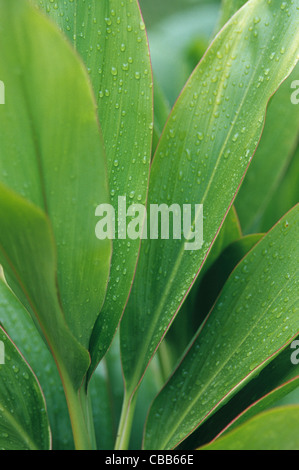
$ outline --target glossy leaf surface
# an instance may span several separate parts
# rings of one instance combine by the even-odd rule
[[[147,423],[145,437],[145,448],[150,449],[158,448],[167,449],[174,447],[218,409],[222,406],[273,359],[299,332],[298,315],[298,253],[296,240],[299,223],[299,207],[296,206],[255,246],[236,268],[225,285],[212,311],[204,324],[199,330],[187,353],[172,377],[153,403]]]
[[[294,3],[284,12],[277,3],[253,0],[232,19],[216,38],[188,82],[174,108],[165,128],[153,161],[150,180],[148,207],[152,204],[203,204],[204,220],[204,244],[200,250],[185,251],[185,239],[177,240],[172,238],[164,240],[143,240],[133,288],[121,327],[121,345],[123,366],[128,394],[133,393],[141,379],[148,364],[195,279],[207,256],[231,205],[261,135],[267,103],[282,81],[291,71],[297,60],[299,41],[295,32],[299,13]]]

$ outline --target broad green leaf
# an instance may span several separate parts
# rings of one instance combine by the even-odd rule
[[[49,420],[52,433],[52,446],[53,450],[72,450],[74,446],[65,396],[59,375],[53,358],[49,350],[39,335],[31,318],[18,300],[2,280],[0,282],[0,323],[30,365],[36,375],[44,393],[47,406]]]
[[[0,259],[3,265],[6,276],[12,286],[14,291],[30,313],[41,334],[46,341],[60,369],[67,370],[67,374],[76,388],[80,385],[88,367],[89,361],[88,353],[76,340],[71,333],[67,325],[57,297],[57,291],[55,274],[56,270],[56,256],[51,227],[47,216],[38,208],[0,183],[0,218],[1,222],[0,241]]]
[[[110,0],[83,2],[67,2],[59,0],[54,3],[48,0],[36,1],[63,30],[83,59],[88,71],[95,92],[98,108],[98,116],[103,132],[108,164],[108,172],[111,202],[116,212],[115,220],[118,220],[118,196],[126,196],[128,206],[135,203],[144,204],[146,199],[151,155],[151,145],[153,125],[153,105],[152,74],[145,26],[141,16],[137,0],[128,1]],[[129,240],[118,239],[114,240],[110,277],[106,298],[91,340],[90,347],[92,358],[91,372],[106,352],[112,340],[129,295],[138,255],[140,240]],[[90,166],[90,170],[96,175],[95,167]]]
[[[274,405],[279,399],[281,399],[296,389],[299,385],[299,375],[297,378],[293,379],[274,390],[247,409],[240,415],[231,423],[227,427],[220,435],[226,434],[250,419],[263,411],[268,409]]]
[[[196,317],[197,326],[196,331],[202,321],[205,319],[217,298],[226,281],[233,270],[242,259],[256,244],[263,236],[263,234],[255,234],[253,235],[246,236],[229,244],[205,274],[197,290],[193,310]]]
[[[86,71],[73,50],[55,26],[26,1],[13,0],[9,2],[0,0],[0,38],[2,46],[0,61],[0,76],[6,85],[6,104],[0,108],[1,139],[0,144],[0,181],[24,199],[15,201],[16,205],[30,203],[36,207],[29,210],[35,212],[36,226],[40,218],[47,241],[40,239],[26,220],[27,237],[30,248],[26,254],[22,236],[24,217],[21,213],[15,214],[19,223],[5,212],[5,205],[13,203],[14,196],[3,195],[7,191],[1,192],[2,224],[10,225],[10,249],[23,272],[23,302],[25,295],[24,290],[36,289],[34,308],[36,316],[45,315],[49,324],[56,317],[65,318],[70,329],[83,346],[87,348],[92,330],[105,296],[109,272],[111,246],[108,240],[98,241],[95,235],[95,208],[99,203],[108,202],[106,167],[102,139],[99,131],[94,100]],[[46,261],[49,252],[49,272],[39,273],[40,266]],[[52,301],[46,306],[44,291],[52,288]],[[40,256],[28,254],[30,250],[34,251],[36,243],[43,251]],[[1,226],[1,244],[7,245],[8,239]],[[63,331],[55,332],[50,333],[63,341]],[[11,271],[6,279],[11,284],[13,276]],[[59,291],[59,301],[56,292],[56,283]],[[38,293],[37,284],[42,287]],[[25,271],[31,271],[32,277]]]
[[[298,140],[299,132],[299,114],[291,99],[291,85],[298,75],[299,65],[297,65],[288,79],[283,83],[270,102],[262,137],[252,163],[246,176],[236,200],[236,205],[244,233],[269,230],[278,219],[298,201],[298,199],[279,214],[279,216],[270,220],[267,227],[262,223],[265,212],[275,193],[279,188],[279,195],[284,197],[284,193],[280,189],[281,182]],[[225,23],[247,1],[241,0],[222,0],[222,13],[219,27],[222,27]],[[282,4],[285,9],[287,4]]]
[[[298,108],[291,101],[291,84],[298,77],[299,71],[299,66],[298,64],[288,79],[283,83],[270,102],[262,138],[236,200],[236,207],[239,215],[242,228],[245,233],[253,232],[262,230],[261,223],[266,209],[271,201],[275,192],[278,187],[281,195],[280,185],[284,174],[296,147],[299,134],[299,115]],[[274,224],[278,219],[270,221]]]
[[[206,322],[199,330],[178,368],[152,405],[147,422],[144,445],[146,449],[169,449],[176,446],[259,373],[299,332],[298,313],[299,302],[298,291],[298,262],[297,233],[299,226],[299,206],[296,206],[254,247],[231,274]]]
[[[184,441],[180,445],[179,449],[193,449],[208,443],[216,437],[219,433],[248,408],[260,400],[265,396],[271,393],[274,389],[279,388],[287,382],[291,381],[298,376],[298,368],[291,363],[290,359],[292,351],[288,346],[256,376],[239,391],[236,395],[231,398],[229,402],[217,411],[209,418],[193,433]]]
[[[299,435],[298,431],[299,413],[299,406],[290,406],[269,411],[260,414],[230,433],[211,444],[200,449],[201,450],[292,450],[299,450]]]
[[[34,374],[20,353],[5,332],[0,326],[0,346],[4,354],[4,361],[0,360],[0,450],[49,450],[51,446],[51,436],[44,397],[41,389]]]
[[[297,62],[299,39],[296,34],[299,12],[293,3],[284,11],[274,2],[251,0],[226,26],[216,38],[188,82],[176,104],[165,128],[152,163],[148,202],[148,208],[155,204],[203,204],[204,220],[204,244],[200,250],[185,251],[185,240],[171,239],[171,229],[169,240],[143,240],[133,288],[121,326],[121,341],[122,361],[128,397],[133,393],[140,382],[147,366],[200,270],[210,250],[231,205],[257,145],[262,131],[266,107],[270,97]]]
[[[201,289],[201,285],[210,269],[216,262],[218,258],[232,242],[236,241],[242,237],[240,226],[237,214],[233,205],[229,212],[222,227],[212,248],[203,267],[179,312],[166,335],[165,340],[166,344],[161,354],[160,351],[161,345],[158,350],[159,357],[163,358],[163,362],[167,361],[168,365],[166,369],[171,372],[178,359],[179,359],[192,338],[196,332],[200,324],[208,312],[205,307],[203,310],[202,301],[206,300],[205,294],[202,299],[198,294]],[[214,279],[211,288],[214,301],[219,293],[214,289]]]

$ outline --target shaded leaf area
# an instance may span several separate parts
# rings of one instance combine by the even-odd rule
[[[49,450],[51,445],[51,438],[50,431],[44,398],[40,387],[32,371],[1,326],[0,328],[0,345],[3,347],[5,355],[5,363],[0,365],[0,446],[1,450]]]
[[[284,397],[298,388],[299,384],[299,375],[296,378],[284,384],[278,388],[273,390],[267,395],[247,409],[240,415],[225,429],[223,433],[220,434],[221,436],[231,431],[242,424],[258,414],[263,411],[273,406],[276,402]]]
[[[298,333],[298,255],[296,239],[299,222],[299,207],[296,206],[255,246],[235,269],[225,285],[212,311],[204,324],[199,330],[183,359],[175,372],[152,405],[147,422],[144,445],[146,449],[168,449],[176,446],[241,389],[284,349]]]
[[[256,402],[263,399],[263,397],[271,393],[274,389],[279,388],[285,383],[292,380],[298,376],[298,367],[294,367],[290,360],[291,354],[290,347],[287,347],[257,375],[253,377],[251,381],[240,391],[225,405],[204,423],[179,446],[180,450],[187,449],[194,449],[199,446],[203,445],[214,439],[220,433],[239,415]]]
[[[262,413],[253,418],[232,432],[200,450],[290,450],[299,450],[299,436],[298,432],[299,410],[299,406],[289,406],[291,407],[280,408]]]
[[[295,34],[297,11],[294,4],[286,13],[273,3],[268,4],[252,1],[241,10],[217,37],[184,89],[171,114],[157,149],[152,165],[148,204],[174,203],[180,206],[186,203],[201,203],[204,207],[204,243],[201,250],[185,251],[185,239],[177,240],[170,233],[170,240],[143,240],[137,270],[131,295],[121,326],[121,342],[122,360],[128,394],[132,394],[140,381],[148,364],[187,294],[208,254],[232,203],[239,185],[245,173],[262,131],[265,110],[269,99],[281,82],[291,71],[295,65],[298,51],[298,40]],[[276,51],[276,61],[272,57],[272,50]],[[192,215],[193,227],[198,220]],[[257,16],[265,21],[256,21]],[[268,78],[259,80],[262,75]]]
[[[123,389],[123,379],[121,367],[119,345],[119,338],[117,334],[108,352],[101,362],[92,376],[89,388],[92,404],[98,450],[110,450],[114,448],[117,432],[117,428],[121,413],[124,390]],[[152,401],[163,384],[160,369],[157,361],[153,361],[145,376],[144,381],[140,389],[138,397],[129,448],[132,450],[137,450],[141,448],[142,434],[147,412]]]
[[[28,313],[7,286],[0,280],[0,323],[8,334],[12,339],[35,373],[44,393],[47,406],[49,420],[52,433],[52,446],[53,450],[73,450],[74,445],[65,396],[58,372],[53,357],[38,333],[34,324]]]
[[[180,0],[164,0],[162,3],[158,0],[140,0],[140,5],[145,19],[147,24],[151,26],[164,20],[165,17],[168,17],[178,13],[182,14],[184,10],[187,10],[194,7],[194,0],[187,0],[183,2]],[[220,0],[197,0],[196,4],[220,3]]]
[[[98,241],[94,234],[95,221],[94,210],[98,203],[108,202],[108,194],[104,151],[97,120],[94,100],[87,73],[75,53],[56,27],[27,2],[0,0],[1,41],[3,50],[0,60],[0,75],[6,85],[6,104],[0,108],[1,140],[0,144],[1,220],[0,242],[1,246],[1,259],[8,282],[32,314],[57,357],[57,361],[69,366],[68,372],[74,385],[78,388],[88,367],[89,359],[86,349],[93,327],[104,299],[108,280],[111,246],[108,240]]]
[[[153,127],[153,95],[152,74],[145,26],[136,0],[123,2],[118,0],[90,1],[88,5],[84,2],[67,2],[60,0],[54,3],[46,0],[36,0],[37,4],[59,25],[83,59],[93,86],[98,109],[98,117],[102,128],[106,152],[111,203],[115,210],[115,221],[119,220],[118,197],[127,197],[127,208],[132,204],[144,204],[146,199],[150,164]],[[92,358],[90,375],[107,350],[114,335],[129,294],[137,261],[140,239],[128,240],[119,234],[116,223],[116,237],[114,241],[110,275],[106,298],[94,330],[89,347]],[[90,171],[97,172],[94,166]],[[89,233],[94,236],[94,230]]]
[[[260,222],[260,226],[263,231],[269,230],[274,221],[275,223],[285,213],[299,201],[299,148],[298,146],[280,183],[272,196]]]
[[[298,77],[299,65],[297,65],[291,75],[281,86],[269,103],[265,126],[258,148],[235,203],[240,219],[243,231],[248,233],[268,231],[286,212],[298,202],[298,197],[288,205],[283,205],[284,209],[279,211],[275,211],[276,205],[282,205],[286,195],[291,192],[285,187],[286,192],[281,190],[281,185],[298,141],[299,133],[299,115],[296,108],[291,101],[292,83]],[[219,25],[219,29],[247,2],[243,0],[223,0]],[[280,193],[275,204],[273,204],[274,193]],[[287,8],[287,4],[282,3],[282,8]],[[271,206],[274,210],[269,210],[267,206]],[[267,222],[263,221],[266,216]],[[296,183],[298,187],[298,177]]]

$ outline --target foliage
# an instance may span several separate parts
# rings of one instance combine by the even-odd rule
[[[189,18],[196,24],[195,8],[175,2],[176,14],[150,33],[151,55],[145,23],[137,0],[69,1],[61,0],[0,0],[0,80],[5,86],[5,104],[0,104],[0,266],[0,448],[5,450],[94,449],[298,449],[298,397],[299,375],[295,349],[299,333],[298,312],[298,149],[299,113],[291,98],[293,82],[298,76],[299,40],[298,34],[299,0],[280,2],[274,0],[223,0],[220,13],[216,1],[211,6],[201,1],[196,9],[206,21],[199,36],[190,37]],[[115,212],[106,225],[120,227],[123,214],[119,201],[126,197],[125,213],[131,226],[142,207],[203,205],[203,243],[200,247],[185,243],[198,228],[198,212],[192,215],[189,233],[170,233],[168,237],[152,237],[150,210],[134,224],[135,236],[96,236],[99,206],[112,207]],[[181,21],[180,49],[167,35]],[[173,55],[176,61],[169,67],[162,54]]]

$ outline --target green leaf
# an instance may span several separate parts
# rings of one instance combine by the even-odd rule
[[[268,221],[268,225],[263,224],[264,215],[275,194],[279,189],[279,198],[284,196],[284,192],[280,190],[280,185],[291,158],[299,137],[299,115],[297,109],[291,101],[291,85],[298,75],[299,65],[297,65],[291,75],[281,86],[269,103],[264,131],[256,153],[236,200],[236,205],[244,233],[269,230],[274,223],[297,202],[298,198],[290,205],[280,212],[278,217],[274,217]],[[245,4],[245,0],[222,0],[222,13],[219,28],[223,26],[235,12]],[[282,204],[279,199],[278,204]]]
[[[38,1],[35,2],[47,12],[66,34],[85,62],[95,92],[98,108],[98,116],[103,132],[108,164],[108,173],[111,201],[116,213],[115,220],[118,220],[118,196],[126,196],[128,204],[144,204],[146,199],[151,155],[151,145],[153,125],[153,104],[152,75],[146,31],[137,0],[122,2],[118,0],[90,1],[88,6],[83,2],[67,2],[59,0],[54,3],[48,0]],[[90,349],[92,360],[91,373],[106,352],[114,335],[129,295],[137,261],[140,240],[124,240],[115,238],[114,242],[110,276],[106,298],[91,340]],[[97,175],[95,167],[90,166],[90,171]]]
[[[5,332],[0,325],[0,346],[5,355],[0,362],[0,446],[1,450],[49,450],[51,445],[51,436],[43,393],[34,374],[20,353]]]
[[[255,234],[243,237],[229,244],[205,274],[197,290],[193,310],[193,323],[197,326],[196,331],[201,323],[206,317],[212,307],[223,287],[230,274],[242,259],[264,235],[262,234]]]
[[[296,28],[299,13],[294,4],[287,11],[281,10],[279,5],[252,0],[226,26],[214,41],[184,89],[174,108],[163,133],[152,164],[149,192],[148,205],[165,203],[182,205],[186,203],[203,204],[204,218],[204,244],[201,250],[185,251],[185,240],[143,240],[133,288],[121,326],[121,342],[122,360],[128,397],[133,394],[141,379],[145,370],[203,264],[232,203],[261,135],[266,107],[270,97],[296,64],[299,44]],[[267,78],[260,79],[264,71],[267,70]],[[272,60],[273,50],[277,60]],[[264,19],[257,22],[257,16]]]
[[[178,368],[152,405],[147,422],[144,445],[146,449],[168,449],[176,446],[259,373],[298,333],[298,263],[297,234],[299,223],[299,206],[296,206],[255,246],[236,268],[225,285],[212,311],[204,324],[199,330]]]
[[[298,77],[299,69],[299,63],[288,79],[283,83],[270,102],[262,138],[236,200],[236,205],[242,228],[245,233],[259,231],[263,229],[261,225],[265,211],[272,199],[275,192],[278,188],[281,195],[280,186],[281,182],[297,144],[299,133],[299,115],[297,107],[291,101],[291,83]],[[274,223],[278,220],[275,219],[270,222]]]
[[[224,258],[220,265],[226,273],[218,272],[218,259],[223,257],[231,245],[238,247],[238,239],[243,244],[241,240],[242,235],[237,214],[233,205],[229,212],[213,246],[204,265],[193,286],[165,337],[170,362],[174,367],[197,330],[199,326],[206,316],[217,297],[220,290],[219,286],[215,287],[219,281],[224,283],[233,269],[242,257],[240,251],[244,256],[252,246],[249,247],[249,243],[244,242],[244,252],[241,247],[237,254],[233,247],[231,254]],[[226,270],[224,265],[229,257],[229,263]],[[158,356],[160,354],[161,345],[158,351]],[[205,281],[208,276],[209,281]],[[236,245],[232,243],[236,241]],[[208,274],[212,271],[211,275]]]
[[[80,385],[89,363],[88,353],[76,340],[71,333],[65,321],[57,295],[55,274],[56,266],[56,258],[51,227],[47,216],[38,208],[0,183],[0,218],[1,222],[0,241],[0,259],[3,265],[6,276],[15,293],[30,313],[41,334],[46,341],[60,369],[67,369],[67,374],[77,389]]]
[[[108,240],[100,241],[95,238],[95,208],[99,203],[108,202],[108,197],[105,157],[97,120],[94,100],[86,71],[75,53],[56,27],[27,2],[14,0],[8,2],[0,0],[0,37],[2,45],[2,53],[0,59],[0,75],[6,86],[6,103],[0,110],[1,142],[0,180],[8,189],[1,189],[1,225],[0,244],[6,247],[6,255],[1,256],[9,284],[18,289],[18,294],[25,305],[33,311],[54,350],[59,342],[59,355],[64,357],[64,363],[71,363],[72,382],[81,382],[89,362],[88,353],[75,342],[67,330],[64,317],[69,328],[84,347],[88,347],[90,335],[105,296],[109,272],[111,245]]]
[[[39,335],[31,318],[18,300],[4,282],[0,280],[0,323],[30,365],[36,375],[44,393],[47,406],[49,420],[52,433],[52,446],[53,450],[71,450],[74,448],[72,434],[65,396],[55,362],[49,350]]]
[[[248,408],[276,389],[281,387],[287,382],[291,381],[298,376],[298,367],[295,367],[290,360],[292,351],[289,346],[277,355],[263,370],[239,391],[236,395],[231,398],[229,402],[217,411],[206,421],[180,445],[180,449],[193,449],[203,445],[214,439],[227,426]]]
[[[262,413],[252,419],[232,432],[211,444],[200,449],[201,450],[299,450],[299,436],[298,432],[299,410],[299,406],[289,406],[291,407],[280,408]]]

